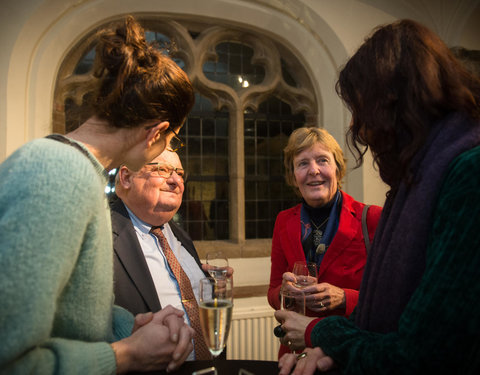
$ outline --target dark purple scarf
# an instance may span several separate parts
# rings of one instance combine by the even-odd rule
[[[411,296],[419,284],[425,268],[425,256],[429,232],[433,223],[433,213],[438,193],[450,165],[454,158],[466,151],[480,144],[480,127],[460,114],[452,114],[437,124],[428,139],[422,153],[415,157],[412,165],[418,166],[415,172],[415,186],[407,187],[402,183],[394,197],[387,198],[376,232],[363,277],[355,318],[356,325],[363,329],[382,333],[396,331],[399,319]]]

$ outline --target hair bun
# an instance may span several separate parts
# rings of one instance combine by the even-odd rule
[[[105,32],[101,37],[97,48],[97,52],[100,64],[97,69],[97,76],[101,76],[105,69],[113,76],[120,76],[124,77],[129,76],[139,68],[137,67],[146,68],[154,64],[156,54],[152,52],[153,47],[148,44],[145,38],[144,30],[138,22],[136,22],[132,16],[128,16],[123,24],[117,27],[114,31],[110,30]]]
[[[169,57],[146,41],[145,32],[138,22],[129,15],[122,24],[100,33],[96,51],[94,74],[98,79],[95,96],[92,100],[92,112],[100,118],[108,121],[113,127],[126,128],[139,126],[147,121],[163,119],[169,121],[177,127],[183,123],[194,102],[194,95],[193,88],[185,72]]]

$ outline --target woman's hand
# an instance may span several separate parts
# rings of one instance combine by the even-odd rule
[[[328,283],[321,283],[306,287],[302,290],[305,293],[306,307],[312,311],[317,312],[323,312],[337,310],[345,310],[346,306],[346,299],[344,290]]]
[[[153,314],[152,312],[148,312],[146,313],[142,313],[138,314],[135,316],[134,325],[132,330],[132,334],[136,331],[141,327],[149,323],[153,318]]]
[[[314,317],[307,317],[292,311],[282,310],[277,310],[275,313],[275,317],[281,324],[282,329],[287,333],[280,340],[282,344],[288,346],[292,350],[297,350],[305,348],[305,338],[304,340],[305,331],[308,325],[312,320],[317,319]]]
[[[150,318],[150,314],[142,314],[135,323],[136,326],[130,337],[124,339],[114,343],[111,345],[115,353],[117,365],[117,373],[125,373],[131,371],[144,371],[164,369],[168,366],[168,370],[173,370],[182,364],[193,349],[192,340],[194,332],[192,328],[185,324],[183,317],[183,311],[178,310],[168,305],[167,307],[152,315],[151,319],[145,324],[141,325]]]
[[[291,272],[284,272],[282,276],[282,285],[280,290],[285,290],[296,291],[299,289],[293,285],[296,281],[296,279],[295,275]]]
[[[295,375],[313,375],[316,369],[323,371],[328,371],[334,367],[334,362],[332,358],[326,355],[320,347],[315,348],[306,348],[300,355],[293,353],[284,354],[279,361],[279,366],[280,370],[279,375],[288,375],[293,368],[295,367],[294,371],[290,374]]]

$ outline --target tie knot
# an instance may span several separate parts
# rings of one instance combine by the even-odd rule
[[[162,233],[163,225],[161,226],[152,226],[150,230],[150,234],[151,233],[158,236],[158,235],[162,235],[163,237],[163,231]]]

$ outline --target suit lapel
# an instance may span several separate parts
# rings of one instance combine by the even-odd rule
[[[294,262],[301,260],[305,260],[305,256],[302,245],[301,240],[301,230],[300,215],[301,205],[297,205],[293,211],[291,216],[287,218],[286,225],[286,229],[285,234],[287,238],[283,243],[288,243],[289,248],[286,253],[294,256],[289,260],[290,271],[292,270]]]
[[[342,204],[338,229],[320,265],[319,272],[319,279],[329,267],[342,253],[349,245],[353,239],[358,228],[358,224],[354,221],[356,220],[350,200],[342,191]]]
[[[142,297],[151,311],[159,311],[161,307],[153,281],[147,264],[132,223],[123,203],[120,199],[112,205],[112,222],[113,242],[114,250],[128,275]]]

